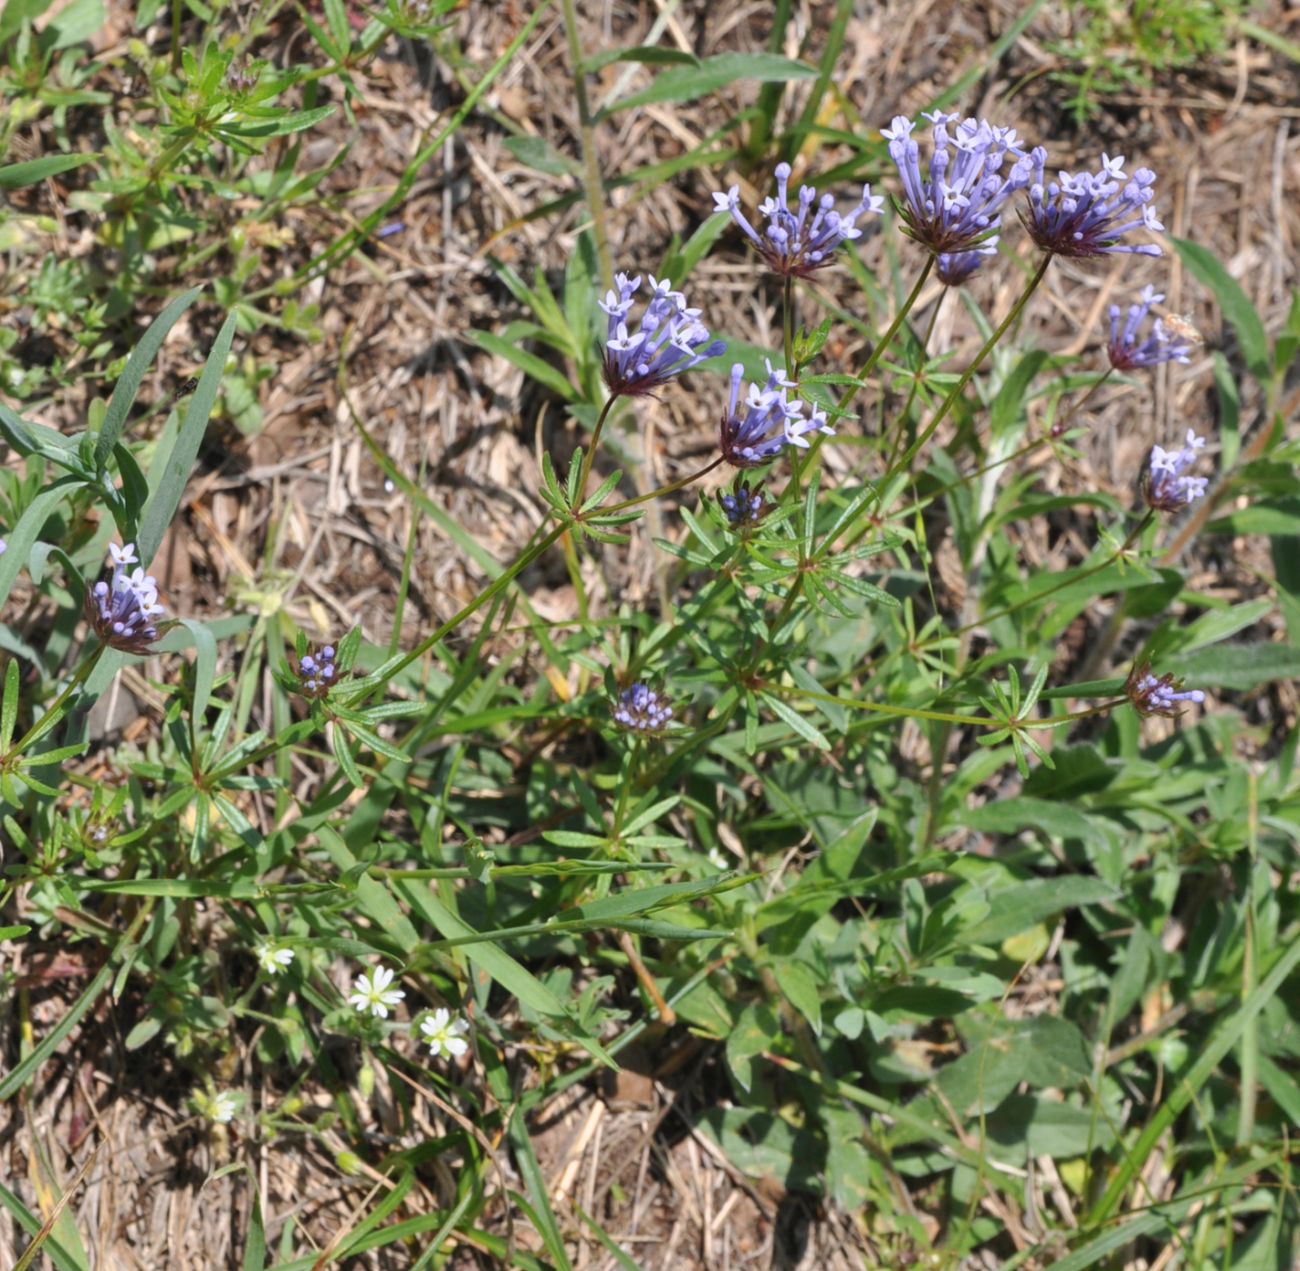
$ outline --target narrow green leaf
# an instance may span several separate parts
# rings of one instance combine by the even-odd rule
[[[14,189],[34,184],[100,158],[97,154],[79,154],[53,155],[0,167],[0,189]]]
[[[150,497],[142,513],[137,543],[141,561],[146,567],[155,555],[167,529],[175,517],[205,433],[209,416],[219,391],[226,361],[234,337],[236,316],[233,312],[226,318],[207,359],[197,387],[189,403],[183,422],[170,447],[157,455],[149,471]]]
[[[560,371],[542,359],[491,333],[477,330],[472,330],[466,333],[470,340],[484,350],[507,361],[567,401],[575,401],[577,392]]]
[[[678,67],[659,74],[649,88],[611,104],[601,115],[606,116],[615,112],[659,102],[686,102],[716,92],[740,80],[755,80],[763,82],[781,82],[813,78],[816,74],[814,68],[776,54],[761,53],[723,53],[701,60],[698,65]]]
[[[197,285],[170,302],[151,324],[134,348],[116,384],[96,440],[95,457],[98,467],[102,469],[123,432],[126,420],[144,377],[174,324],[196,299],[203,289]]]

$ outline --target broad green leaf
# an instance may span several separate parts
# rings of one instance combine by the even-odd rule
[[[588,74],[596,72],[611,64],[620,62],[648,65],[700,65],[700,59],[685,51],[663,46],[635,46],[627,49],[606,51],[583,60],[583,68]]]
[[[1044,920],[1070,909],[1114,900],[1121,894],[1118,889],[1097,878],[1083,875],[1067,875],[1051,878],[1036,878],[995,891],[988,895],[989,913],[980,921],[956,934],[962,943],[996,945]]]
[[[1300,677],[1300,649],[1284,644],[1260,643],[1236,645],[1219,645],[1202,649],[1188,655],[1171,658],[1166,668],[1186,678],[1192,686],[1247,690],[1263,683]]]
[[[1175,247],[1190,272],[1212,292],[1228,322],[1234,330],[1246,364],[1253,375],[1262,382],[1266,382],[1270,374],[1270,349],[1262,321],[1242,288],[1208,249],[1189,240],[1174,238]]]

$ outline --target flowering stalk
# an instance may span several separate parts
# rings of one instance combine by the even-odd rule
[[[957,383],[944,400],[930,423],[902,457],[897,465],[898,469],[907,469],[917,454],[934,434],[988,355],[1018,318],[1032,295],[1045,276],[1053,255],[1049,252],[1044,254],[1037,269],[1011,309],[968,366]]]
[[[63,690],[44,714],[3,756],[6,761],[11,762],[25,750],[53,729],[62,717],[62,709],[80,686],[89,676],[107,647],[102,644],[95,649],[87,660],[79,667]]]
[[[607,398],[600,411],[587,449],[583,456],[578,485],[579,494],[577,502],[580,507],[585,501],[587,484],[604,425],[616,398],[612,395]]]

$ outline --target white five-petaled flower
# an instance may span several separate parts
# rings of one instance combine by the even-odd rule
[[[279,946],[269,941],[264,941],[256,947],[256,956],[261,969],[272,976],[284,973],[294,960],[294,950],[290,948]]]
[[[469,1047],[462,1035],[469,1031],[469,1023],[461,1017],[453,1017],[446,1008],[438,1008],[420,1022],[420,1031],[427,1042],[432,1056],[444,1054],[452,1058],[459,1058],[467,1052]]]
[[[194,1102],[200,1113],[208,1119],[219,1124],[229,1124],[238,1111],[242,1100],[238,1093],[231,1091],[222,1091],[214,1095],[200,1094],[195,1096]]]
[[[376,1018],[386,1018],[390,1008],[395,1008],[404,997],[403,990],[389,988],[395,977],[395,972],[381,966],[376,968],[369,974],[363,974],[356,980],[354,990],[349,998],[350,1004],[360,1013],[370,1012]]]

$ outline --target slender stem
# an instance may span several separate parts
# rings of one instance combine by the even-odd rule
[[[884,467],[886,473],[892,469],[898,448],[913,405],[924,377],[926,356],[943,302],[950,288],[945,287],[932,307],[929,319],[921,344],[921,363],[912,379],[907,398],[898,416],[899,425],[889,443],[889,452]]]
[[[597,419],[589,445],[583,456],[578,485],[577,507],[581,507],[585,501],[587,484],[604,425],[616,399],[616,395],[611,395],[606,400]]]
[[[992,614],[982,616],[974,621],[953,631],[944,631],[944,638],[962,634],[1014,613],[1023,608],[1058,592],[1104,570],[1124,555],[1145,530],[1155,516],[1154,510],[1149,509],[1117,550],[1104,560],[1080,573],[1067,576],[1053,586]]]
[[[10,762],[59,723],[61,710],[79,687],[88,677],[107,647],[101,643],[87,660],[78,668],[66,686],[43,715],[5,754],[4,759]]]
[[[1107,381],[1114,371],[1114,366],[1108,366],[1105,372],[1093,382],[1078,402],[1071,407],[1069,415],[1064,421],[1059,421],[1052,427],[1052,436],[1060,436],[1071,424],[1075,418],[1101,386]]]
[[[390,679],[426,653],[487,602],[510,585],[519,574],[537,559],[569,529],[567,522],[556,526],[543,538],[520,556],[482,592],[400,660],[392,669],[389,675]]]
[[[1018,318],[1032,295],[1045,276],[1052,259],[1052,253],[1045,253],[1037,269],[1011,309],[968,366],[957,383],[944,400],[928,426],[909,448],[897,465],[897,469],[906,469],[946,417],[988,355]]]
[[[858,381],[865,381],[896,334],[917,300],[924,285],[934,265],[935,256],[929,255],[913,287],[889,326],[874,347],[866,362],[856,377]],[[860,385],[850,385],[842,395],[836,407],[842,414],[860,389]]]
[[[605,287],[613,287],[613,276],[605,215],[604,191],[596,152],[594,129],[586,87],[586,71],[580,43],[574,0],[563,0],[563,10],[579,124],[580,144],[583,161],[583,182],[592,228],[597,258]]]
[[[721,465],[724,460],[720,454],[702,468],[680,479],[651,491],[600,510],[602,514],[617,513],[673,493],[697,481]]]
[[[787,379],[797,379],[798,370],[794,362],[793,293],[793,277],[787,274],[783,280],[783,329],[784,371]]]
[[[764,686],[767,691],[794,698],[823,701],[842,707],[899,717],[933,720],[949,723],[1001,728],[1006,726],[1005,721],[989,717],[947,713],[899,706],[887,703],[843,698],[800,688],[789,688],[779,685],[769,684]]]

